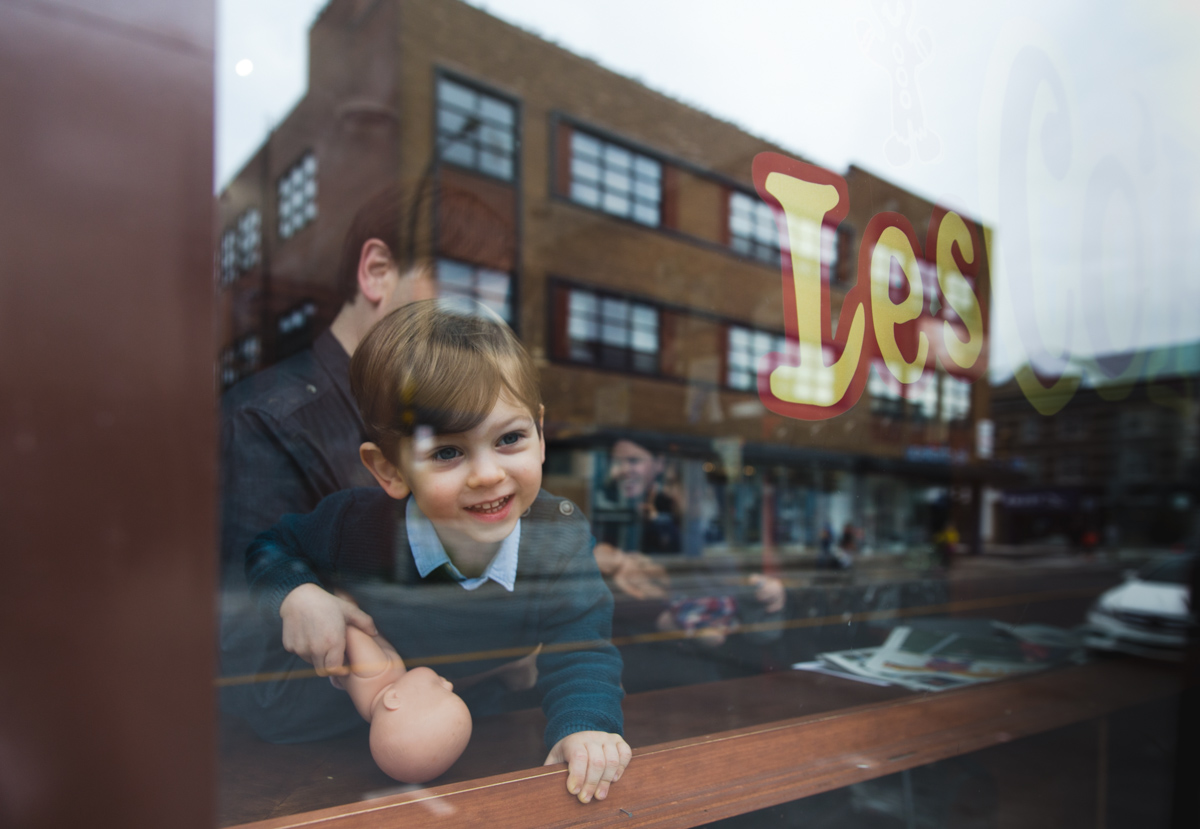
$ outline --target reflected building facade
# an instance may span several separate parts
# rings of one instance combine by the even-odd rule
[[[1054,417],[1041,416],[1028,402],[1014,379],[992,389],[997,462],[1008,470],[1007,485],[988,499],[995,541],[1000,544],[1035,544],[1082,549],[1101,546],[1111,551],[1194,547],[1198,535],[1194,515],[1200,469],[1197,451],[1200,416],[1200,342],[1114,355],[1100,360],[1100,366],[1142,366],[1145,380],[1129,383],[1095,381],[1093,373]]]
[[[824,531],[855,527],[862,552],[898,552],[923,544],[951,520],[977,548],[982,484],[991,469],[976,449],[977,424],[988,417],[988,388],[935,372],[904,387],[873,367],[864,399],[842,417],[811,423],[767,412],[757,394],[757,366],[766,353],[786,350],[777,217],[755,192],[750,167],[755,154],[780,148],[455,0],[332,1],[311,27],[309,91],[221,194],[217,262],[221,314],[219,374],[223,387],[305,346],[336,315],[335,269],[345,228],[360,203],[387,183],[403,183],[413,191],[415,253],[435,260],[441,293],[472,297],[492,307],[514,327],[539,366],[546,405],[546,489],[603,512],[609,446],[626,437],[666,457],[668,473],[685,494],[683,553],[698,554],[705,548],[811,554]],[[859,238],[873,215],[901,213],[923,237],[936,205],[856,166],[845,171],[850,211],[840,226],[820,228],[823,270],[834,320],[856,278]],[[989,276],[984,255],[973,285],[987,319]],[[930,290],[938,279],[932,263],[920,262],[921,279]]]

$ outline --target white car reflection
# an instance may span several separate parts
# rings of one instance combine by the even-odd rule
[[[1196,562],[1195,554],[1182,554],[1156,560],[1128,576],[1125,583],[1102,594],[1088,613],[1084,642],[1093,649],[1120,651],[1136,655],[1177,660],[1181,659],[1190,630],[1197,623],[1189,588],[1190,569]]]

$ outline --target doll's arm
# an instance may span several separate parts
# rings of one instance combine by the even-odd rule
[[[374,707],[380,692],[397,682],[407,672],[404,663],[393,647],[381,636],[371,636],[354,627],[346,627],[345,632],[346,656],[346,673],[337,684],[348,692],[360,715],[367,721],[372,721]]]

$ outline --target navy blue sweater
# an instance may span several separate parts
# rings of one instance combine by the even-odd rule
[[[464,590],[440,569],[421,579],[408,546],[404,501],[395,501],[378,488],[345,490],[326,497],[310,515],[289,515],[254,541],[246,555],[247,582],[265,612],[276,619],[282,600],[296,587],[307,582],[348,589],[410,666],[425,663],[452,681],[509,662],[540,644],[537,687],[547,719],[545,739],[548,748],[568,734],[585,730],[622,733],[621,659],[611,642],[612,598],[595,565],[588,522],[571,503],[542,491],[523,519],[514,592],[489,581],[473,591]],[[497,681],[468,689],[461,694],[476,716],[503,709],[503,690]]]

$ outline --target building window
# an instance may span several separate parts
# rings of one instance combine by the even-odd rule
[[[778,265],[780,255],[779,232],[774,209],[757,198],[741,192],[731,192],[729,206],[729,222],[730,244],[733,250],[772,265]]]
[[[736,191],[730,193],[729,210],[729,227],[730,247],[736,252],[774,266],[781,262],[780,228],[777,218],[778,210],[752,195]],[[837,278],[839,259],[848,242],[840,240],[853,238],[850,228],[843,230],[827,224],[821,224],[819,234],[819,251],[813,243],[818,237],[810,231],[802,234],[800,255],[809,258],[819,253],[823,278],[828,280]]]
[[[890,374],[882,362],[875,362],[872,366],[868,381],[868,391],[870,395],[870,413],[881,416],[901,421],[904,417],[905,407],[904,396],[900,384],[889,376],[885,378],[885,373]]]
[[[959,380],[947,374],[943,374],[940,379],[941,387],[941,419],[945,422],[963,421],[968,419],[970,411],[970,383]]]
[[[442,77],[437,86],[437,121],[438,145],[441,159],[505,180],[512,180],[514,175],[516,112],[513,105],[501,99]]]
[[[569,289],[567,300],[567,319],[566,356],[571,361],[596,365],[603,368],[634,371],[654,375],[659,372],[659,310],[653,306],[623,298],[600,295],[590,291]]]
[[[1141,449],[1129,447],[1122,449],[1118,457],[1118,475],[1121,480],[1140,482],[1152,480],[1155,476],[1155,459],[1147,452]]]
[[[310,301],[297,306],[279,317],[277,323],[279,335],[290,335],[305,328],[316,315],[316,305]]]
[[[1119,416],[1119,429],[1123,438],[1139,438],[1152,437],[1155,432],[1155,412],[1145,410],[1129,409],[1121,412]]]
[[[277,334],[274,346],[274,359],[281,360],[305,348],[313,341],[313,323],[317,313],[316,304],[310,300],[304,300],[282,314],[277,319]]]
[[[221,236],[219,255],[219,268],[220,284],[228,285],[235,281],[239,275],[238,242],[236,231],[228,228]]]
[[[289,239],[302,228],[317,217],[317,161],[315,156],[309,151],[295,164],[285,172],[278,182],[278,206],[279,234],[282,239]]]
[[[729,326],[728,333],[727,372],[726,383],[730,388],[742,390],[756,390],[758,367],[762,358],[770,352],[785,352],[786,340],[783,336],[736,326]]]
[[[1085,466],[1083,457],[1075,455],[1059,456],[1054,463],[1056,482],[1066,484],[1083,482],[1085,478]]]
[[[945,299],[942,304],[946,318],[952,321],[960,321],[961,318],[954,309],[959,308],[969,308],[973,303],[978,305],[974,292],[974,278],[966,276],[962,278],[949,280],[946,290]],[[931,292],[940,291],[941,287],[938,283],[936,273],[936,263],[931,262],[928,266],[931,277],[925,286],[926,290]]]
[[[1025,415],[1020,422],[1019,435],[1019,442],[1027,444],[1038,442],[1041,438],[1041,421],[1039,415]]]
[[[572,131],[571,140],[570,198],[577,203],[653,227],[661,224],[662,179],[662,165],[656,160],[578,131]]]
[[[250,270],[258,264],[260,258],[261,238],[261,214],[257,209],[251,208],[240,215],[231,227],[224,232],[221,237],[219,256],[219,266],[220,284],[225,285],[232,284],[243,273]]]
[[[259,264],[261,247],[261,214],[257,209],[251,208],[243,213],[238,219],[236,224],[238,265],[243,272],[251,270]]]
[[[479,302],[496,313],[507,323],[512,324],[512,314],[511,275],[505,272],[475,266],[457,261],[442,259],[437,262],[437,275],[440,295],[446,297],[464,297]]]
[[[243,337],[222,351],[220,359],[220,381],[223,389],[231,386],[239,380],[257,371],[260,365],[261,357],[261,343],[259,337],[253,333]]]
[[[906,396],[910,403],[911,416],[917,420],[932,420],[938,417],[938,384],[935,377],[927,375],[907,386]]]

